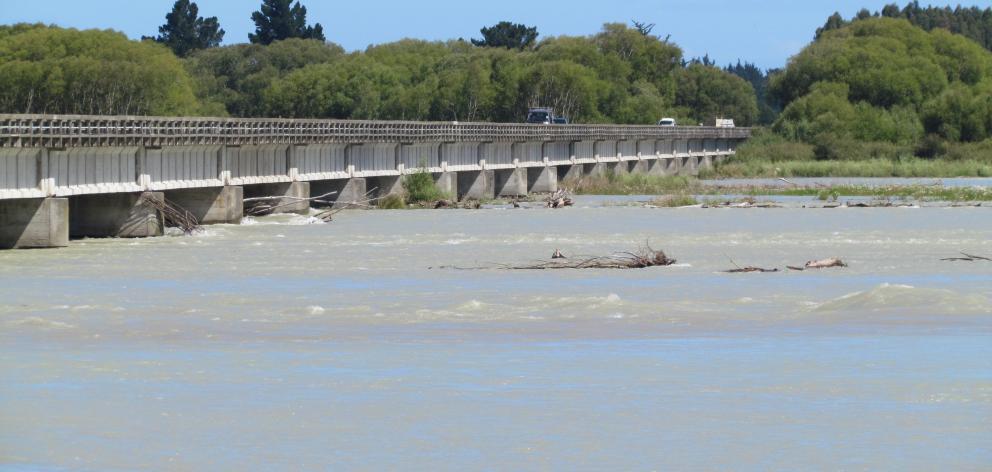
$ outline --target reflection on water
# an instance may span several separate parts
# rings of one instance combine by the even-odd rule
[[[297,216],[261,217],[244,226],[213,226],[195,237],[77,241],[65,250],[1,252],[0,261],[0,462],[16,469],[270,469],[274,468],[457,469],[869,468],[982,469],[992,461],[988,440],[992,403],[992,263],[942,262],[960,251],[992,255],[992,218],[988,208],[705,210],[598,206],[595,199],[569,209],[344,212],[328,225]],[[675,266],[640,270],[526,271],[441,269],[445,266],[483,267],[548,258],[555,249],[574,257],[634,248],[647,242],[679,260]],[[823,257],[842,257],[848,269],[764,274],[724,274],[733,264],[780,268]]]

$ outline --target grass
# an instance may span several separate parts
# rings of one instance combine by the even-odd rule
[[[699,177],[705,179],[738,178],[812,177],[992,177],[992,164],[975,160],[930,160],[911,158],[897,160],[879,159],[860,161],[819,161],[813,160],[779,161],[734,158],[708,169],[701,169]]]
[[[689,177],[677,176],[658,176],[642,174],[611,174],[605,175],[588,176],[566,183],[573,193],[591,195],[648,195],[685,194],[698,190],[700,186],[697,180]]]
[[[911,199],[925,201],[944,201],[953,202],[976,201],[992,201],[992,189],[977,187],[954,187],[915,185],[869,186],[840,185],[818,188],[803,187],[799,188],[753,188],[745,192],[751,195],[815,196],[820,200],[836,200],[841,196],[864,196],[880,198],[894,198]]]
[[[681,193],[677,194],[665,195],[656,198],[649,203],[654,206],[671,208],[698,205],[700,202],[692,195]]]

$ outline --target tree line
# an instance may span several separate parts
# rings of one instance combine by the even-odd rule
[[[781,137],[811,145],[816,159],[898,158],[904,156],[936,157],[947,154],[948,148],[958,143],[992,143],[992,94],[992,54],[975,41],[940,28],[927,31],[904,19],[869,16],[839,27],[822,30],[816,40],[791,59],[783,71],[771,77],[768,92],[784,109],[772,128]]]
[[[218,46],[225,34],[216,18],[201,18],[196,3],[187,0],[177,0],[156,37],[133,42],[113,31],[81,31],[41,25],[15,25],[0,28],[0,111],[22,113],[182,114],[248,117],[275,117],[517,122],[523,119],[529,106],[551,106],[574,122],[653,123],[662,117],[673,117],[691,124],[726,116],[744,125],[756,123],[758,109],[754,91],[745,80],[711,65],[684,60],[682,49],[668,39],[651,35],[651,25],[606,24],[599,33],[588,36],[564,36],[539,39],[537,28],[505,22],[481,29],[482,39],[439,41],[403,40],[347,54],[341,47],[323,40],[323,27],[307,23],[305,6],[285,0],[265,0],[252,17],[257,27],[248,44]]]
[[[901,9],[898,4],[889,4],[883,7],[880,11],[872,12],[867,9],[861,9],[851,20],[845,20],[838,12],[829,17],[825,25],[816,31],[817,38],[826,32],[844,27],[856,21],[881,17],[886,18],[905,19],[913,25],[928,31],[940,28],[964,36],[978,43],[988,50],[992,50],[992,7],[983,9],[975,6],[969,7],[963,7],[959,5],[953,8],[949,6],[939,7],[933,6],[921,7],[918,1],[914,0]]]

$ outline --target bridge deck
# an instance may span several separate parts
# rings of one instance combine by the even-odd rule
[[[229,145],[274,144],[478,142],[549,142],[597,140],[678,139],[747,139],[750,135],[750,128],[670,127],[635,125],[598,125],[594,124],[546,125],[491,123],[270,119],[54,115],[20,115],[0,114],[0,147],[157,146],[200,145],[220,144]]]

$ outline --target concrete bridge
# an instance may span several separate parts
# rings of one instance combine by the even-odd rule
[[[592,174],[638,172],[661,175],[692,175],[724,156],[734,154],[737,144],[751,135],[747,128],[675,127],[600,125],[537,125],[480,123],[84,116],[0,115],[0,248],[55,247],[67,245],[70,237],[145,237],[163,234],[163,216],[141,199],[169,200],[191,212],[203,224],[241,222],[244,198],[255,196],[307,197],[335,192],[336,205],[354,201],[373,188],[378,196],[401,191],[403,174],[430,171],[441,190],[461,199],[483,199],[555,191],[560,181]],[[308,204],[284,206],[287,211],[306,212]]]

